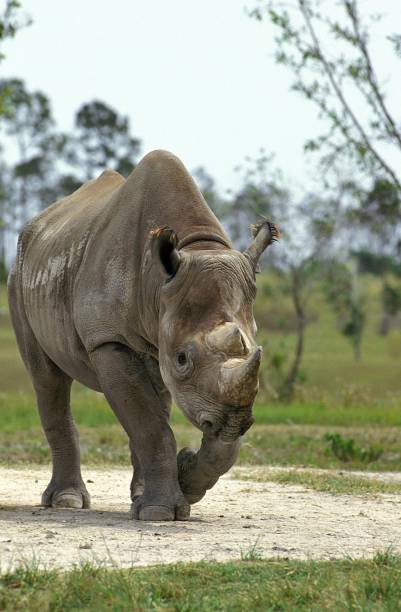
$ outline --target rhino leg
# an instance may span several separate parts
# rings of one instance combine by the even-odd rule
[[[140,462],[132,444],[132,441],[130,440],[131,461],[133,468],[133,475],[130,488],[131,492],[131,499],[134,503],[144,492],[144,482],[142,470]]]
[[[90,504],[90,497],[82,480],[80,468],[80,455],[78,434],[70,410],[70,397],[71,379],[52,362],[41,348],[34,335],[27,319],[21,295],[14,270],[10,277],[9,286],[9,294],[10,312],[18,344],[22,358],[31,376],[36,394],[38,407],[43,428],[51,449],[53,464],[52,478],[42,497],[42,504],[48,506],[82,508],[88,508]]]
[[[180,486],[188,503],[193,504],[199,501],[205,494],[207,490],[213,487],[221,475],[227,472],[235,462],[240,449],[240,440],[229,442],[223,441],[214,436],[208,436],[204,435],[202,441],[200,449],[196,452],[188,448],[182,449],[179,453],[177,459]]]
[[[41,376],[40,381],[33,379],[41,421],[52,452],[53,470],[51,481],[42,496],[42,505],[46,506],[76,508],[90,508],[90,497],[81,477],[79,440],[78,433],[73,420],[70,408],[70,397],[71,379],[59,370],[51,375]]]
[[[147,358],[117,343],[106,343],[91,353],[91,361],[97,373],[102,390],[120,422],[129,436],[131,449],[135,449],[135,456],[140,466],[144,483],[143,493],[134,499],[132,511],[133,518],[141,520],[159,521],[184,520],[188,518],[190,508],[183,495],[178,482],[176,455],[176,445],[173,433],[168,423],[168,408],[165,394],[161,393],[147,362]]]

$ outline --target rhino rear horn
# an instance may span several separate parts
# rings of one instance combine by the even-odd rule
[[[259,272],[259,267],[258,263],[261,256],[265,249],[273,242],[277,241],[280,237],[280,232],[277,226],[269,221],[265,220],[261,222],[251,226],[251,229],[254,240],[252,244],[244,251],[244,255],[248,258],[255,272]]]
[[[165,226],[151,231],[151,247],[152,257],[161,264],[164,274],[171,279],[176,273],[180,265],[181,259],[177,249],[178,239],[176,233],[169,227]]]

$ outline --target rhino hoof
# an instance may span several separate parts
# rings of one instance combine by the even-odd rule
[[[138,516],[139,520],[152,521],[172,521],[175,519],[175,515],[174,510],[164,506],[146,506],[140,510]]]
[[[80,493],[68,492],[61,492],[54,495],[52,501],[52,507],[61,508],[65,508],[82,509],[84,506],[82,495]]]
[[[41,505],[47,507],[61,508],[82,509],[82,508],[86,509],[90,507],[90,496],[83,484],[77,487],[69,487],[63,488],[52,483],[51,482],[42,495]]]
[[[131,516],[134,520],[151,521],[149,522],[156,521],[160,522],[165,521],[172,521],[176,520],[179,521],[188,520],[190,515],[190,507],[186,504],[176,507],[175,509],[168,506],[158,505],[148,505],[139,507],[138,503],[134,502],[131,507]]]

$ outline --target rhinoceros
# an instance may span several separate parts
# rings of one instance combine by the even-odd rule
[[[244,253],[234,250],[226,234],[182,163],[168,151],[153,151],[144,157],[127,179],[110,169],[43,211],[25,226],[19,237],[17,257],[9,278],[9,303],[18,346],[33,383],[43,429],[51,449],[53,468],[51,480],[42,497],[42,506],[88,508],[91,500],[81,475],[78,434],[70,410],[70,390],[73,379],[104,395],[129,437],[130,452],[134,470],[131,486],[132,518],[153,521],[188,520],[191,505],[199,500],[236,461],[241,438],[253,422],[252,407],[257,392],[261,350],[255,343],[256,328],[253,313],[255,294],[255,274],[262,251],[277,237],[276,226],[264,220],[253,228],[254,240]],[[172,399],[204,436],[198,453],[186,448],[176,455],[176,442],[168,421]]]

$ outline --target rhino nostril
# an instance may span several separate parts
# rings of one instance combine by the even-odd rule
[[[213,425],[211,421],[204,419],[206,420],[202,420],[200,425],[201,429],[204,433],[213,433]]]

